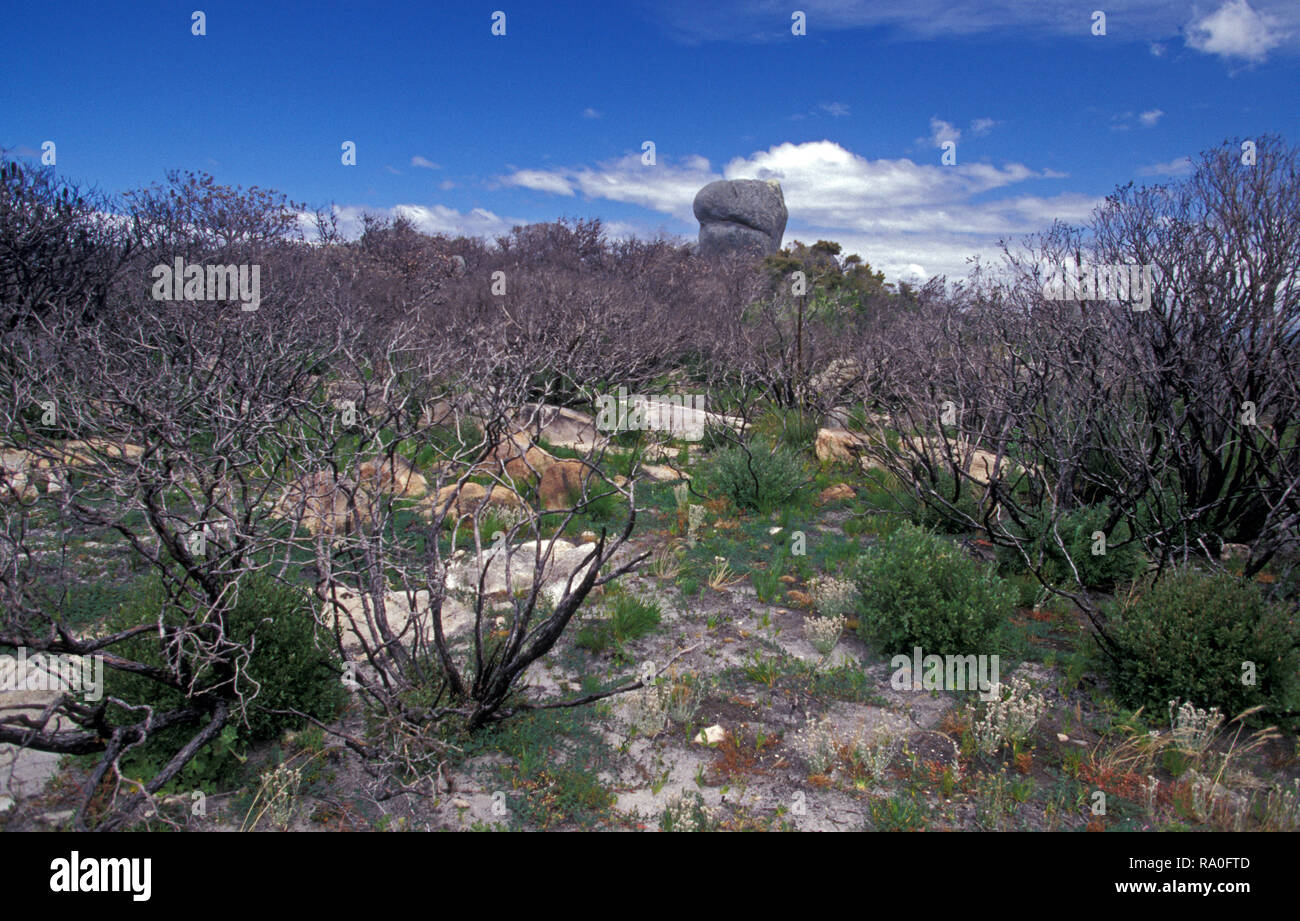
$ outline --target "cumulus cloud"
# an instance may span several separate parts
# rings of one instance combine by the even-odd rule
[[[1288,36],[1277,17],[1253,9],[1247,0],[1229,0],[1218,9],[1192,21],[1187,28],[1186,43],[1194,49],[1229,59],[1242,59],[1254,63],[1262,62],[1272,50],[1279,46]]]
[[[1145,127],[1152,127],[1157,124],[1160,119],[1165,113],[1161,110],[1157,108],[1140,113],[1138,117],[1141,124]]]
[[[971,122],[970,129],[972,134],[978,137],[985,135],[998,123],[995,119],[989,118],[977,118]]]
[[[997,240],[1043,229],[1056,219],[1079,223],[1099,204],[1099,199],[1069,192],[1048,195],[1016,194],[986,200],[988,193],[1006,192],[1021,184],[1062,178],[1062,174],[1018,164],[967,163],[949,167],[916,163],[908,159],[866,159],[829,140],[796,144],[786,143],[727,161],[718,171],[702,156],[645,167],[637,154],[593,166],[545,171],[523,169],[503,178],[505,184],[536,188],[550,185],[561,194],[635,204],[677,219],[676,231],[690,238],[698,231],[692,212],[693,197],[704,184],[719,179],[775,179],[780,181],[791,217],[785,240],[835,239],[895,279],[911,265],[956,277],[965,273],[967,257],[978,252],[994,256]]]
[[[1139,169],[1138,174],[1144,176],[1165,176],[1174,177],[1190,175],[1193,169],[1192,161],[1187,156],[1173,159],[1167,162],[1148,165]]]
[[[591,199],[603,199],[634,204],[687,220],[693,220],[693,197],[701,186],[720,177],[710,170],[709,161],[702,157],[688,157],[676,162],[660,156],[655,166],[644,165],[638,152],[592,167],[548,170],[518,170],[500,179],[504,184],[570,196],[578,192]]]

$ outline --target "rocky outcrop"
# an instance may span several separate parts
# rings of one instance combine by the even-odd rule
[[[526,434],[518,433],[510,437],[502,439],[475,468],[475,472],[508,477],[514,481],[525,482],[540,478],[556,462],[556,458],[538,446]]]
[[[291,520],[305,528],[311,536],[337,538],[357,530],[369,516],[369,508],[364,491],[360,491],[346,478],[337,478],[329,471],[320,471],[303,477],[288,486],[274,507],[274,515]]]
[[[700,224],[698,251],[700,255],[707,257],[738,253],[762,256],[777,252],[780,248],[788,216],[780,184],[774,180],[722,180],[705,185],[694,199],[694,213]]]
[[[814,447],[817,460],[823,463],[853,463],[862,456],[869,443],[865,436],[843,429],[823,428],[818,431]]]
[[[525,405],[522,410],[513,417],[513,422],[534,441],[543,439],[553,446],[562,447],[584,452],[605,445],[608,439],[598,431],[593,417],[572,408],[535,403]]]
[[[516,593],[531,589],[536,572],[539,555],[544,561],[541,570],[542,586],[539,593],[553,605],[558,604],[568,587],[577,586],[594,560],[595,545],[576,545],[559,539],[553,541],[525,542],[509,548],[503,547],[485,551],[479,561],[475,554],[465,551],[457,551],[448,568],[446,586],[449,591],[478,592],[480,571],[483,575],[483,594]]]
[[[473,515],[483,506],[511,509],[524,508],[525,502],[515,491],[495,483],[489,489],[478,483],[466,482],[462,487],[453,484],[442,487],[429,501],[421,513],[427,520],[438,514],[446,506],[448,518],[458,519]]]
[[[375,494],[389,493],[402,498],[420,498],[427,493],[427,480],[414,470],[410,463],[398,456],[390,457],[374,457],[364,462],[357,473],[360,486]]]

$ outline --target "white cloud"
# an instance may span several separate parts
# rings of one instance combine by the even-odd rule
[[[1086,40],[1090,38],[1090,11],[1104,4],[1085,7],[1075,0],[800,0],[796,7],[806,12],[810,35],[862,29],[920,39],[985,35],[1024,38],[1029,36],[1054,35]],[[1113,19],[1106,41],[1145,43],[1153,56],[1162,56],[1171,37],[1182,33],[1188,45],[1218,54],[1241,47],[1266,53],[1283,40],[1292,54],[1300,48],[1300,2],[1288,0],[1240,0],[1126,0],[1112,5],[1122,7],[1123,29]],[[672,37],[689,45],[716,42],[772,43],[789,41],[790,8],[771,0],[718,0],[704,5],[694,0],[660,0],[653,5],[655,21]],[[1217,12],[1202,16],[1207,6],[1246,7],[1252,15],[1233,10],[1224,20],[1213,19]],[[1255,35],[1262,43],[1237,44],[1236,36],[1243,32],[1237,21]],[[1202,27],[1193,41],[1187,35],[1189,17],[1199,17],[1192,25]]]
[[[410,164],[411,166],[429,169],[441,169],[439,165],[421,156],[417,155],[412,157]]]
[[[1142,112],[1139,116],[1139,120],[1144,127],[1152,127],[1156,125],[1160,119],[1165,113],[1161,110],[1157,108]]]
[[[392,166],[386,164],[385,168],[390,174],[397,175],[403,175],[403,173]]]
[[[718,171],[702,156],[645,167],[637,154],[594,166],[546,171],[519,171],[502,179],[507,184],[537,188],[552,185],[558,195],[580,192],[587,198],[633,203],[676,219],[674,231],[692,239],[698,230],[692,211],[693,198],[702,186],[717,179],[779,179],[791,217],[785,240],[835,239],[893,279],[916,265],[954,278],[965,274],[967,257],[978,252],[992,258],[997,240],[1044,229],[1055,219],[1079,223],[1101,202],[1098,198],[1072,193],[1046,195],[1019,194],[986,200],[987,194],[1025,183],[1063,178],[1063,174],[1012,163],[999,166],[975,162],[948,167],[897,160],[864,158],[829,140],[796,144],[786,143],[730,160]]]
[[[1277,17],[1253,9],[1247,0],[1229,0],[1217,10],[1191,22],[1187,28],[1186,43],[1194,49],[1228,59],[1239,58],[1255,63],[1262,62],[1272,50],[1280,45],[1288,36]]]
[[[1173,159],[1165,163],[1158,163],[1139,168],[1138,174],[1144,176],[1168,176],[1173,177],[1190,175],[1194,167],[1189,157],[1182,157]]]
[[[708,160],[702,157],[688,157],[676,163],[661,157],[655,166],[643,165],[640,153],[635,153],[593,167],[547,170],[519,170],[501,179],[506,184],[571,196],[577,191],[589,198],[631,203],[687,220],[693,220],[692,202],[700,186],[721,177],[710,171]]]
[[[837,117],[848,116],[851,112],[849,105],[839,102],[822,102],[818,107],[820,111],[833,117]]]
[[[972,134],[976,136],[981,136],[985,135],[998,123],[995,119],[989,118],[977,118],[971,122],[970,129]]]
[[[928,142],[935,147],[942,147],[944,143],[951,141],[955,143],[960,140],[962,132],[950,123],[933,116],[930,120],[931,135]]]
[[[583,112],[583,117],[589,119],[598,119],[601,117],[602,113],[591,107],[586,107]]]
[[[530,170],[520,170],[503,179],[506,184],[539,191],[570,196],[574,194],[573,186],[564,178],[554,171]]]

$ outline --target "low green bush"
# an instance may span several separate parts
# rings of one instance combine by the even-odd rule
[[[929,488],[934,495],[917,496],[907,490],[899,490],[897,504],[900,511],[916,525],[950,534],[960,534],[971,530],[972,526],[966,519],[981,522],[984,518],[980,500],[984,491],[980,485],[964,479],[959,482],[951,473],[940,471],[936,475]]]
[[[1015,589],[997,575],[993,567],[972,559],[950,540],[908,523],[880,539],[854,566],[851,574],[861,594],[857,604],[860,636],[883,654],[909,653],[918,645],[928,654],[949,655],[978,654],[986,645],[992,632],[1011,614],[1016,597]]]
[[[1111,663],[1115,695],[1127,706],[1146,706],[1152,712],[1163,713],[1171,699],[1187,700],[1201,708],[1218,707],[1229,719],[1251,706],[1261,705],[1274,714],[1296,710],[1300,688],[1300,634],[1295,613],[1269,601],[1258,584],[1225,573],[1211,574],[1185,567],[1105,607],[1106,629],[1118,649]],[[1254,684],[1245,683],[1251,668],[1245,663],[1253,663]]]
[[[755,424],[755,431],[770,441],[798,451],[806,451],[811,450],[820,427],[820,422],[816,414],[798,409],[773,408],[763,415]]]
[[[798,504],[797,500],[808,479],[807,468],[796,451],[783,445],[773,447],[757,439],[748,446],[733,445],[719,450],[707,458],[699,475],[699,481],[705,495],[715,498],[728,498],[740,509],[766,514],[791,503]]]
[[[608,616],[580,628],[575,643],[580,647],[596,653],[613,652],[616,656],[621,654],[626,643],[645,635],[658,626],[661,620],[661,611],[658,603],[645,601],[628,594],[618,594],[614,599]]]
[[[221,735],[172,780],[169,789],[209,788],[235,779],[249,744],[276,738],[285,730],[300,728],[306,721],[277,711],[293,709],[324,721],[335,716],[346,700],[338,657],[329,648],[330,641],[314,619],[312,598],[305,590],[254,574],[241,578],[236,604],[227,616],[228,637],[239,644],[252,644],[253,652],[241,663],[237,687],[247,700],[241,717],[234,715]],[[105,671],[105,695],[162,711],[185,706],[187,701],[213,691],[219,680],[211,664],[199,665],[189,695],[133,674],[112,670]],[[157,733],[123,757],[122,766],[127,776],[149,776],[166,763],[199,728],[198,724],[172,727]],[[155,579],[145,584],[135,598],[121,606],[110,619],[113,630],[155,621],[166,600],[161,584]],[[156,633],[146,633],[115,646],[113,651],[123,657],[155,666],[165,665],[163,645]],[[137,722],[139,711],[126,713],[111,705],[109,719],[120,724]],[[183,614],[174,607],[166,608],[163,625],[180,626]]]
[[[1075,509],[1061,515],[1056,523],[1055,535],[1047,518],[1031,520],[1024,528],[1013,526],[1009,529],[1016,537],[1029,540],[1026,550],[1034,561],[1042,557],[1044,578],[1055,586],[1080,586],[1108,590],[1134,579],[1145,564],[1140,544],[1132,538],[1128,524],[1121,519],[1108,533],[1104,528],[1111,511],[1106,504]],[[999,565],[1004,573],[1023,571],[1026,565],[1019,549],[999,547]],[[1092,537],[1097,531],[1106,534],[1104,547]],[[1104,550],[1095,554],[1094,549]]]

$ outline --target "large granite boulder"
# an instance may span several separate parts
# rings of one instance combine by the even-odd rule
[[[711,183],[702,188],[694,200],[694,213],[700,224],[698,252],[707,257],[739,252],[761,256],[777,252],[780,248],[788,216],[780,184],[774,180],[724,180]]]

